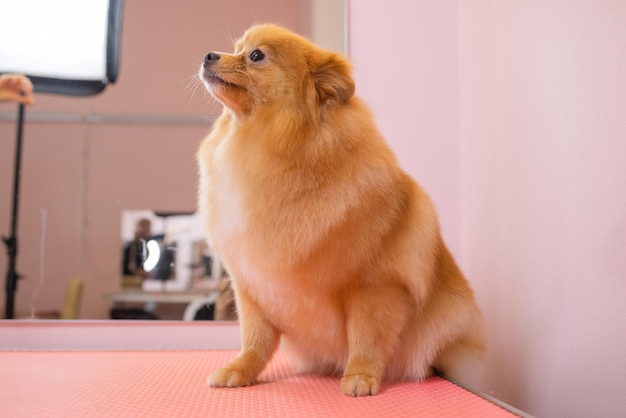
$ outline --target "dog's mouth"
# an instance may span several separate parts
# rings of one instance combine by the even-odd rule
[[[202,77],[207,84],[213,86],[213,85],[218,86],[223,86],[227,87],[232,88],[242,89],[242,87],[234,83],[228,81],[220,77],[212,71],[205,70]]]

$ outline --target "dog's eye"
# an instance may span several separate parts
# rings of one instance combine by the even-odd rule
[[[261,50],[257,49],[250,53],[249,58],[252,62],[257,62],[263,60],[265,57],[265,55]]]

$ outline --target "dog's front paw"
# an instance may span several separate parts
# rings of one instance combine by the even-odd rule
[[[380,379],[372,376],[358,374],[343,376],[341,380],[341,390],[345,395],[354,396],[361,396],[374,395],[378,393],[380,388]]]
[[[213,387],[224,388],[224,387],[231,388],[246,386],[250,385],[254,383],[254,378],[249,377],[238,371],[225,368],[220,368],[213,373],[207,380],[208,384]]]

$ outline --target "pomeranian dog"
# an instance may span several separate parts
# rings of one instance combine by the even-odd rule
[[[210,376],[207,383],[215,387],[239,387],[253,384],[280,344],[300,372],[341,375],[341,392],[355,396],[377,394],[383,381],[420,380],[432,375],[434,369],[454,377],[483,350],[482,318],[468,284],[442,240],[435,208],[426,193],[399,167],[396,158],[377,129],[366,105],[356,97],[350,64],[339,54],[323,50],[302,37],[276,25],[255,25],[234,46],[234,53],[208,52],[198,73],[211,95],[224,105],[224,110],[199,148],[199,206],[207,228],[210,245],[217,250],[232,279],[241,328],[242,350],[236,358]]]

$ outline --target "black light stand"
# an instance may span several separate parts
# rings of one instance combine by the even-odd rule
[[[3,240],[7,247],[8,261],[8,266],[6,278],[6,292],[5,319],[14,319],[14,300],[17,287],[17,283],[20,276],[16,271],[16,264],[18,248],[17,230],[18,220],[18,211],[21,167],[22,141],[24,114],[24,105],[20,103],[18,109],[17,134],[15,152],[14,177],[13,188],[10,233],[9,237],[2,237]]]

